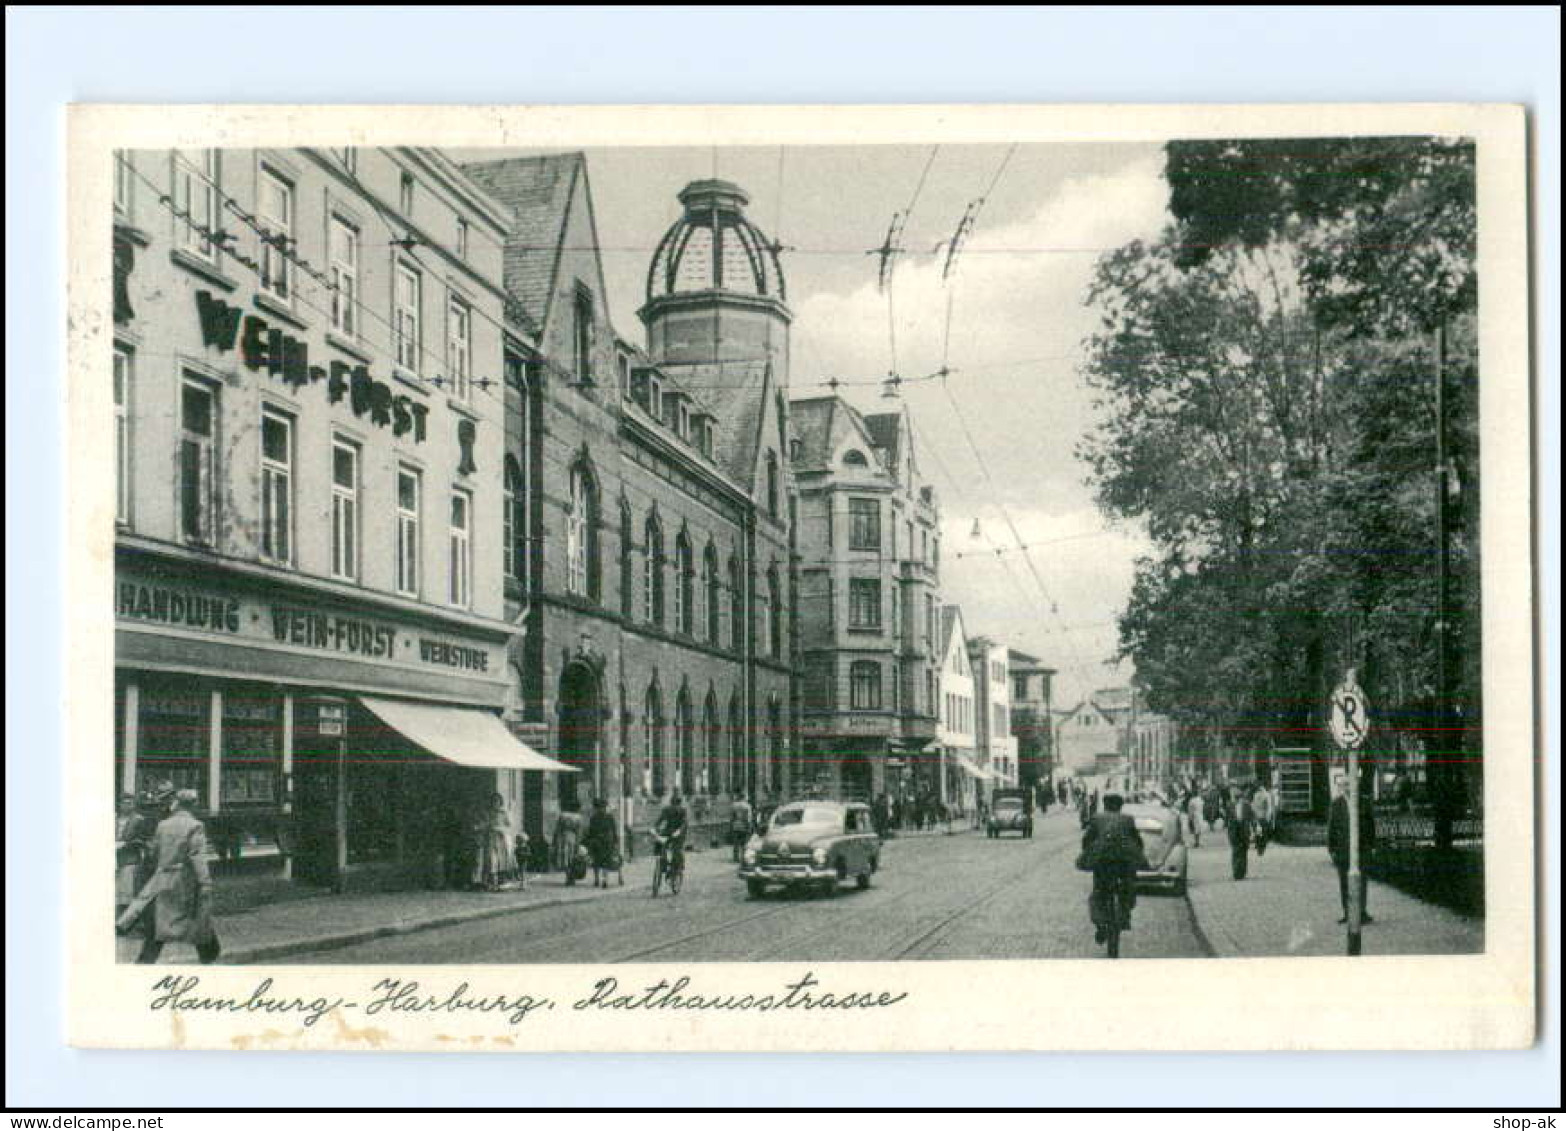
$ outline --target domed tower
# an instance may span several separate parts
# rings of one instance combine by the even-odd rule
[[[749,367],[743,363],[771,362],[773,381],[786,386],[788,370],[788,337],[791,314],[786,304],[786,288],[775,245],[743,214],[750,197],[737,184],[709,178],[691,183],[678,195],[685,212],[659,242],[649,268],[646,303],[638,313],[647,330],[649,353],[655,363],[665,366],[676,376],[687,366]]]

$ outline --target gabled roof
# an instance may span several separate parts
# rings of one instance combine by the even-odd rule
[[[896,469],[889,461],[888,453],[878,445],[867,418],[840,396],[830,395],[790,400],[790,426],[792,436],[800,442],[799,456],[792,461],[795,474],[833,471],[835,454],[846,443],[855,448],[865,448],[871,467],[895,479]]]
[[[942,655],[949,654],[954,634],[961,621],[960,605],[944,605],[941,609],[941,625]]]
[[[881,451],[883,464],[895,478],[901,479],[901,447],[903,435],[903,416],[899,413],[880,413],[863,416],[863,422],[874,446]]]
[[[573,191],[585,165],[585,154],[575,152],[463,164],[463,171],[512,212],[512,224],[504,255],[504,278],[507,291],[521,304],[525,313],[538,327],[546,324],[560,260]]]

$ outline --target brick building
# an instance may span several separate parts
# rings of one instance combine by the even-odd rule
[[[696,826],[722,827],[732,798],[779,799],[790,789],[793,663],[792,486],[786,459],[789,318],[776,252],[744,215],[745,193],[724,181],[695,182],[679,195],[682,209],[649,264],[646,302],[637,313],[647,333],[643,348],[615,330],[604,285],[586,159],[579,153],[472,163],[464,170],[510,210],[503,281],[516,325],[508,361],[506,468],[510,518],[504,569],[507,612],[527,629],[512,653],[512,717],[516,731],[582,773],[529,776],[523,812],[528,831],[548,834],[561,808],[605,796],[632,830],[646,829],[672,791],[688,796]]]

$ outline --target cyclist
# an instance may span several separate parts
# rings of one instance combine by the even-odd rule
[[[1113,896],[1119,895],[1120,930],[1129,930],[1131,912],[1135,904],[1134,883],[1138,867],[1145,863],[1145,850],[1133,818],[1122,812],[1123,797],[1116,793],[1107,793],[1102,800],[1102,811],[1088,819],[1082,843],[1082,853],[1093,874],[1093,885],[1089,903],[1090,916],[1095,927],[1095,942],[1106,942],[1109,927],[1114,925],[1111,910]]]
[[[658,854],[658,866],[665,868],[664,874],[671,877],[683,873],[684,861],[684,844],[687,827],[687,814],[679,793],[675,792],[661,812],[652,830]]]

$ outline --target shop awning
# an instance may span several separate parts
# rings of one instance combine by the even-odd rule
[[[571,773],[578,769],[540,754],[517,739],[496,715],[479,709],[402,701],[361,695],[361,703],[390,727],[429,752],[454,763],[473,768]]]

